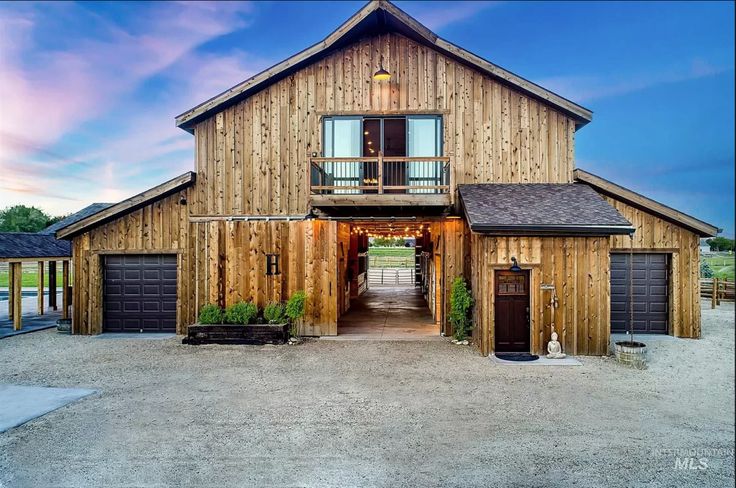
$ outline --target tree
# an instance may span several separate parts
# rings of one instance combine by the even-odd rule
[[[710,247],[711,251],[733,251],[735,242],[734,240],[719,236],[711,239],[707,239],[706,242]]]
[[[48,226],[50,217],[41,210],[35,207],[30,207],[23,205],[17,205],[0,211],[0,232],[37,232]]]
[[[712,269],[709,264],[705,261],[701,261],[700,268],[700,274],[701,278],[712,278],[714,274]]]

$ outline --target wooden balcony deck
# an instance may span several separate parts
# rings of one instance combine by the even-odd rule
[[[314,206],[430,206],[443,207],[451,204],[449,172],[449,157],[384,157],[380,153],[378,157],[336,158],[311,158],[309,162],[309,185],[310,203]]]

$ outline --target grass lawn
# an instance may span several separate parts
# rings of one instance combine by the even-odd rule
[[[713,271],[716,278],[725,278],[732,281],[736,278],[736,255],[721,254],[715,256],[703,257],[704,261],[707,262]]]
[[[37,277],[37,271],[35,270],[24,270],[22,274],[22,287],[36,287],[38,282]],[[0,287],[8,287],[9,283],[8,270],[4,270],[0,272]],[[62,273],[57,271],[57,288],[61,290],[62,282]],[[44,275],[44,286],[48,286],[48,274],[47,271]]]
[[[415,264],[414,259],[415,248],[411,247],[371,247],[368,252],[371,268],[394,268],[399,267],[401,268],[414,267]]]

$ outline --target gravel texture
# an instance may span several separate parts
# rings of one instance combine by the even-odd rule
[[[582,357],[583,367],[520,367],[495,364],[472,349],[443,342],[364,342],[310,341],[298,346],[184,346],[177,338],[158,341],[116,340],[66,336],[46,331],[0,340],[0,383],[93,388],[101,392],[0,435],[0,487],[116,486],[340,486],[734,486],[734,307],[728,303],[717,310],[703,309],[703,340],[653,340],[649,346],[649,370],[626,369],[609,358]],[[664,449],[727,450],[694,452],[697,459],[706,458],[707,469],[676,469],[676,454]]]

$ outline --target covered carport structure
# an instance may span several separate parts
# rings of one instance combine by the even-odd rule
[[[49,294],[49,301],[48,306],[53,310],[58,310],[57,297],[57,262],[62,262],[62,307],[61,316],[66,320],[69,316],[70,299],[69,288],[69,262],[71,258],[71,247],[69,241],[57,240],[54,235],[34,233],[12,232],[14,233],[0,233],[0,262],[8,262],[8,317],[12,322],[14,331],[22,330],[22,269],[24,263],[37,263],[37,315],[43,315],[45,311],[44,288],[44,273],[48,270]]]

